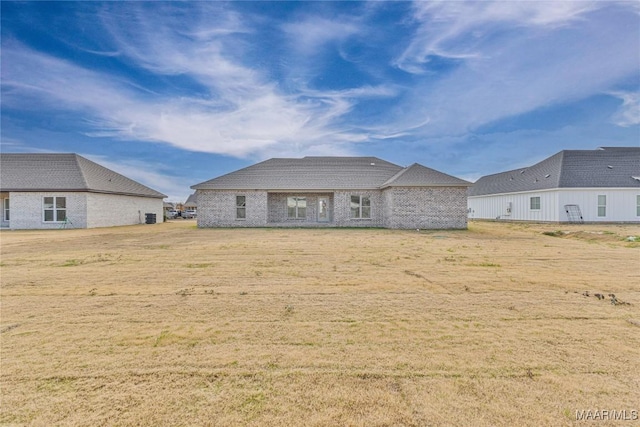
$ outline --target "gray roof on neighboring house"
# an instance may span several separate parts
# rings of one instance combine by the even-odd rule
[[[197,197],[196,193],[194,193],[190,195],[184,204],[185,207],[197,207]]]
[[[458,186],[471,185],[467,182],[416,164],[405,168],[375,157],[306,157],[302,158],[274,158],[190,187],[197,190],[209,189],[230,190],[262,190],[283,191],[287,190],[300,191],[376,189],[383,187],[405,185],[420,186]],[[408,172],[407,177],[403,178],[403,172]],[[393,182],[392,178],[396,178],[399,183]]]
[[[640,188],[640,147],[604,147],[596,150],[564,150],[532,166],[482,177],[469,189],[469,195],[472,196],[542,190],[557,188]]]
[[[128,178],[76,154],[7,153],[1,153],[0,158],[0,191],[81,191],[138,196],[164,199],[165,195]]]

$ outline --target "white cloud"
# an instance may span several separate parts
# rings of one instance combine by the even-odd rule
[[[640,93],[636,92],[610,92],[609,94],[622,100],[622,105],[613,117],[613,122],[619,126],[626,127],[640,124]]]
[[[464,58],[445,74],[434,77],[426,75],[400,105],[394,119],[384,125],[386,133],[392,134],[420,125],[416,132],[425,136],[462,135],[489,123],[554,105],[578,101],[600,93],[637,74],[640,52],[637,36],[638,14],[629,12],[630,3],[589,2],[418,2],[416,16],[422,22],[410,45],[398,59],[397,65],[408,71],[421,72],[425,70],[431,55],[442,55],[451,58]]]
[[[333,123],[350,110],[352,105],[351,97],[366,96],[376,89],[366,89],[338,94],[334,93],[298,96],[279,94],[272,84],[255,82],[248,69],[238,75],[233,87],[218,91],[211,87],[210,99],[181,96],[168,97],[139,92],[126,82],[98,72],[91,71],[18,45],[5,45],[3,55],[3,85],[6,90],[2,100],[4,104],[19,108],[30,108],[35,98],[39,105],[46,104],[50,107],[88,113],[91,118],[85,122],[94,129],[89,134],[95,136],[108,136],[139,140],[164,142],[186,150],[241,156],[258,153],[278,143],[285,150],[302,149],[325,146],[328,135],[338,144],[361,139],[357,136],[344,131]]]
[[[363,140],[363,135],[339,124],[361,98],[394,96],[394,89],[383,86],[367,86],[340,91],[321,92],[306,89],[306,83],[284,93],[279,84],[271,79],[267,70],[245,65],[246,41],[242,36],[252,32],[250,15],[241,16],[217,3],[201,2],[192,4],[198,11],[189,13],[189,19],[174,19],[177,5],[169,3],[154,4],[152,12],[140,3],[123,8],[107,3],[99,16],[112,43],[108,53],[158,76],[180,76],[195,83],[199,89],[196,93],[178,88],[170,88],[159,93],[112,74],[88,69],[16,43],[4,43],[3,48],[3,84],[5,91],[3,102],[10,107],[29,108],[35,103],[83,113],[87,135],[166,143],[182,149],[243,157],[262,157],[275,151],[331,154],[337,150],[350,153],[349,144]],[[302,23],[289,25],[288,31],[300,40],[299,49],[309,49],[332,40],[338,40],[358,31],[354,24],[317,21],[304,29]]]
[[[545,1],[433,1],[425,2],[419,1],[414,3],[414,18],[418,23],[418,29],[413,40],[395,62],[396,66],[410,73],[423,73],[431,55],[457,59],[467,59],[485,56],[486,52],[479,51],[478,46],[482,38],[504,26],[517,27],[534,27],[538,26],[552,28],[565,25],[577,19],[582,15],[599,7],[598,2],[576,1],[551,2]]]
[[[330,47],[349,61],[342,48],[355,39],[361,49],[377,49],[363,41],[376,32],[362,16],[339,16],[333,20],[305,15],[295,24],[270,23],[270,30],[282,30],[286,41],[274,54],[285,63],[279,70],[286,77],[277,81],[272,68],[258,64],[248,40],[255,40],[256,22],[264,18],[246,13],[241,15],[219,2],[191,2],[189,16],[173,19],[176,14],[185,13],[180,3],[131,3],[122,8],[118,3],[105,3],[100,16],[109,40],[100,40],[93,53],[115,58],[158,79],[153,86],[103,71],[92,70],[3,39],[2,61],[3,108],[47,108],[77,112],[89,135],[166,143],[186,150],[245,157],[262,158],[274,155],[327,154],[353,155],[361,142],[465,134],[471,129],[507,117],[609,91],[622,79],[637,75],[639,59],[637,35],[638,5],[627,3],[599,2],[470,2],[415,2],[414,19],[418,29],[393,64],[413,75],[407,86],[389,83],[387,64],[374,61],[361,66],[379,71],[379,81],[343,90],[315,90],[309,81],[324,71],[317,55]],[[625,127],[638,122],[638,95],[614,94],[624,102],[615,122]],[[387,110],[366,115],[369,102],[388,98]],[[432,62],[436,56],[457,63],[440,74]],[[399,43],[393,34],[379,36],[376,41]],[[170,85],[173,78],[184,80],[190,89]]]
[[[282,26],[282,30],[287,34],[290,43],[294,48],[298,54],[312,56],[318,54],[325,45],[334,42],[341,42],[346,40],[353,35],[358,34],[361,30],[355,22],[340,20],[331,20],[319,17],[308,17],[297,22],[287,23]]]

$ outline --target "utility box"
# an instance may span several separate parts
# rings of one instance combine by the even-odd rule
[[[504,215],[506,216],[510,216],[512,212],[512,202],[508,202],[506,205],[506,207]]]

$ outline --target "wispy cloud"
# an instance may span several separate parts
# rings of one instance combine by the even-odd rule
[[[320,54],[322,50],[327,44],[343,42],[361,31],[359,25],[352,19],[346,20],[344,19],[332,20],[322,17],[316,17],[308,16],[297,22],[286,23],[282,25],[282,29],[287,36],[291,45],[298,54],[309,56]]]
[[[609,94],[622,100],[622,105],[620,108],[612,118],[614,123],[619,126],[626,127],[640,124],[640,92],[612,92]]]
[[[582,15],[599,7],[598,2],[575,2],[571,1],[555,2],[513,1],[508,2],[500,1],[439,1],[421,2],[414,2],[414,18],[419,25],[414,38],[395,63],[399,68],[412,73],[425,73],[431,55],[460,59],[482,57],[490,53],[481,50],[482,39],[507,27],[541,27],[554,28],[568,24]]]
[[[638,94],[627,85],[638,73],[638,6],[636,2],[539,1],[437,1],[406,3],[335,4],[314,4],[314,8],[299,8],[287,15],[268,14],[256,4],[209,2],[108,2],[88,7],[81,18],[91,33],[79,38],[74,32],[56,33],[65,47],[45,52],[41,44],[28,45],[2,37],[2,96],[3,110],[71,112],[85,135],[131,141],[160,142],[183,150],[253,158],[301,154],[346,155],[369,151],[366,142],[378,147],[419,141],[421,146],[462,139],[481,127],[510,117],[607,93],[623,101],[612,121],[619,126],[638,125]]]
[[[388,123],[385,131],[391,134],[420,125],[418,133],[427,136],[452,134],[463,135],[485,124],[555,105],[573,102],[599,93],[621,81],[637,74],[640,57],[637,43],[620,43],[624,40],[637,40],[637,15],[629,3],[585,2],[417,2],[414,17],[420,24],[411,42],[394,64],[404,70],[418,75],[431,69],[431,62],[441,57],[462,59],[445,74],[426,75],[402,103],[401,113]]]
[[[6,90],[3,102],[14,107],[28,108],[28,99],[77,111],[90,111],[91,117],[85,122],[93,126],[86,133],[95,136],[125,138],[131,140],[163,142],[188,150],[239,156],[262,156],[276,145],[283,151],[313,151],[331,153],[344,144],[342,151],[349,151],[348,145],[363,138],[339,125],[341,117],[351,111],[355,98],[388,95],[390,90],[366,86],[342,92],[334,91],[323,93],[308,90],[294,93],[283,93],[274,81],[270,80],[267,72],[244,65],[242,59],[246,51],[246,42],[241,36],[251,31],[235,12],[207,3],[197,5],[204,9],[189,16],[204,17],[194,20],[173,20],[174,5],[149,11],[142,6],[112,9],[111,5],[101,12],[101,21],[123,60],[157,75],[186,78],[198,83],[200,88],[198,92],[158,93],[140,89],[136,82],[82,67],[16,43],[3,45],[3,84]],[[307,37],[307,43],[318,43],[330,33],[321,34],[317,32]],[[328,137],[334,142],[332,147],[325,145]]]

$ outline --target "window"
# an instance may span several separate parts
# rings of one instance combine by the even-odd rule
[[[6,221],[10,221],[10,202],[9,198],[5,198],[4,200],[3,198],[3,220]],[[640,196],[639,199],[640,201]]]
[[[598,195],[598,217],[605,217],[606,215],[606,195]]]
[[[44,222],[63,222],[67,219],[66,212],[66,197],[44,197]]]
[[[351,219],[367,219],[371,218],[371,209],[370,198],[367,196],[351,195]]]
[[[236,219],[246,219],[246,196],[236,196]]]
[[[540,210],[541,205],[540,198],[539,196],[535,197],[531,197],[530,200],[530,209],[533,210]]]
[[[288,197],[287,200],[288,219],[306,219],[306,197]]]

